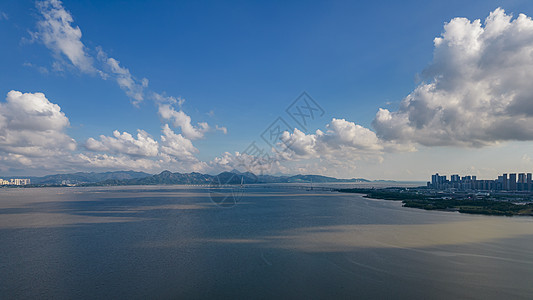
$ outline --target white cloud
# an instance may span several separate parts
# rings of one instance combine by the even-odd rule
[[[58,105],[50,102],[43,93],[23,93],[16,91],[11,91],[7,94],[6,102],[0,102],[0,170],[5,172],[22,168],[29,170],[50,170],[54,172],[65,171],[88,170],[129,169],[157,172],[166,169],[183,172],[198,171],[204,171],[208,169],[208,164],[201,161],[195,156],[198,152],[190,140],[180,134],[176,134],[166,123],[162,128],[162,133],[160,142],[151,137],[148,133],[138,129],[136,137],[127,132],[114,131],[112,136],[101,135],[99,139],[89,138],[85,143],[85,148],[90,151],[82,152],[76,151],[76,141],[66,134],[66,130],[69,126],[69,121]]]
[[[125,92],[127,96],[134,100],[133,103],[136,105],[144,100],[144,89],[148,87],[149,80],[146,78],[139,80],[135,79],[127,68],[121,66],[119,61],[113,58],[108,57],[106,53],[99,47],[97,49],[98,54],[97,56],[98,60],[104,63],[104,66],[109,73],[102,73],[105,74],[103,77],[105,79],[111,76],[115,79],[121,89]],[[161,95],[154,93],[154,99]]]
[[[126,132],[120,133],[119,131],[115,130],[112,137],[101,135],[99,141],[92,138],[89,138],[85,144],[86,148],[92,151],[106,152],[110,152],[131,155],[131,156],[150,157],[158,156],[158,142],[151,138],[148,133],[142,130],[138,130],[137,139],[136,139],[130,134]]]
[[[9,20],[9,17],[5,12],[1,11],[0,12],[0,20]]]
[[[140,170],[142,171],[157,170],[161,168],[160,162],[155,160],[144,158],[133,158],[129,156],[125,155],[119,155],[115,156],[107,154],[96,154],[80,153],[75,157],[78,161],[78,165],[84,165],[88,167],[109,170],[109,169],[124,170]]]
[[[37,8],[42,16],[41,20],[37,23],[38,32],[31,32],[32,40],[41,40],[56,56],[57,60],[53,64],[53,70],[62,72],[66,64],[62,62],[62,57],[67,57],[71,64],[83,72],[88,73],[97,73],[104,81],[110,77],[115,79],[120,88],[125,91],[126,95],[133,100],[135,106],[145,99],[147,93],[149,98],[158,104],[177,104],[180,108],[185,100],[155,92],[146,93],[145,91],[148,87],[149,81],[147,78],[138,79],[133,76],[128,68],[121,66],[118,60],[108,56],[106,52],[100,47],[96,47],[96,61],[81,40],[82,34],[81,29],[77,26],[73,27],[73,17],[63,6],[61,1],[57,0],[46,0],[37,2]]]
[[[194,147],[191,141],[185,138],[181,134],[177,134],[169,128],[168,124],[163,125],[163,134],[161,137],[161,153],[175,159],[179,161],[197,161],[197,159],[193,154],[198,153],[198,149]]]
[[[69,126],[69,120],[58,105],[50,102],[43,93],[23,93],[16,91],[12,91],[7,94],[6,102],[0,102],[0,171],[7,172],[18,169],[59,172],[64,171],[124,169],[130,169],[157,172],[166,169],[183,172],[198,171],[206,171],[207,163],[198,160],[195,155],[198,151],[189,139],[175,133],[165,124],[162,128],[161,142],[156,140],[143,130],[138,130],[136,137],[127,132],[114,131],[112,136],[101,135],[99,139],[89,138],[84,145],[88,151],[83,152],[77,151],[75,140],[68,136],[65,131]]]
[[[427,146],[453,145],[458,146],[478,147],[511,140],[533,140],[533,89],[530,81],[533,76],[533,20],[522,13],[514,21],[510,15],[506,15],[503,9],[499,8],[489,14],[483,25],[480,20],[470,21],[464,18],[455,18],[445,25],[443,35],[434,40],[435,47],[433,61],[422,75],[426,81],[421,84],[403,100],[397,111],[379,110],[373,122],[373,126],[380,138],[401,143],[415,142]]]
[[[173,125],[180,128],[186,139],[200,139],[210,128],[206,122],[200,122],[195,126],[191,125],[191,118],[181,108],[185,100],[182,98],[178,98],[147,90],[149,82],[147,78],[138,79],[133,76],[128,68],[122,66],[118,60],[109,56],[101,47],[96,47],[96,62],[92,57],[81,40],[82,34],[80,28],[72,25],[73,17],[63,6],[60,0],[46,0],[37,2],[37,7],[42,16],[41,20],[37,23],[38,33],[33,33],[32,38],[41,40],[45,45],[55,53],[58,60],[53,63],[53,70],[62,72],[67,65],[60,63],[62,56],[66,57],[73,65],[83,72],[99,74],[101,78],[105,80],[109,78],[115,79],[121,89],[133,100],[133,104],[137,106],[147,96],[159,106],[159,114],[165,119],[173,121]],[[179,112],[174,109],[170,105],[176,104],[180,108]],[[217,128],[226,133],[225,127]]]
[[[285,131],[281,137],[284,142],[281,146],[289,147],[283,155],[286,159],[319,158],[336,160],[343,159],[358,160],[364,157],[375,157],[384,152],[405,151],[410,151],[415,150],[409,144],[399,145],[395,143],[384,141],[379,139],[374,132],[362,126],[346,120],[333,118],[331,122],[326,125],[326,132],[318,130],[313,134],[306,134],[296,128],[292,133]]]
[[[65,10],[60,1],[56,0],[37,1],[37,7],[43,18],[37,24],[39,30],[37,34],[46,46],[53,51],[59,57],[63,55],[75,66],[83,72],[92,73],[96,71],[93,65],[93,60],[91,56],[86,53],[86,48],[81,41],[82,34],[80,28],[72,25],[73,19],[70,13]]]
[[[164,105],[159,105],[159,109],[158,111],[160,115],[163,119],[173,121],[173,126],[177,128],[179,127],[185,137],[192,140],[197,139],[203,138],[205,133],[210,129],[209,125],[205,122],[199,122],[197,128],[191,124],[191,117],[184,113],[182,110],[178,111],[174,110],[174,108],[169,105]]]
[[[105,163],[116,164],[121,161],[124,161],[126,157],[133,160],[152,159],[160,162],[156,165],[161,165],[164,163],[178,162],[191,164],[200,162],[194,155],[199,152],[193,145],[191,141],[180,134],[176,134],[166,123],[162,128],[161,142],[159,142],[150,137],[149,134],[142,130],[138,130],[137,138],[126,132],[114,131],[112,137],[101,135],[99,140],[90,137],[86,142],[85,146],[88,150],[102,153],[98,156],[86,156],[92,158],[85,160],[91,163],[96,163],[101,165]],[[145,165],[148,163],[144,162],[141,164]],[[117,156],[110,155],[111,153]]]
[[[76,142],[64,132],[69,125],[69,121],[58,105],[50,102],[43,93],[23,93],[16,91],[10,91],[7,95],[5,103],[0,103],[0,155],[4,165],[15,165],[19,164],[26,166],[46,164],[53,159],[64,155],[76,149]]]
[[[281,138],[284,142],[279,145],[278,151],[273,150],[260,157],[237,152],[233,153],[226,152],[210,161],[207,169],[211,172],[229,171],[233,169],[253,172],[257,174],[268,174],[283,173],[288,174],[305,173],[339,175],[353,173],[359,161],[365,161],[369,163],[380,164],[383,160],[382,155],[387,152],[408,151],[414,151],[411,145],[401,145],[381,140],[371,130],[346,120],[333,118],[331,122],[327,124],[325,132],[318,130],[312,134],[307,134],[296,128],[292,133],[285,131]]]
[[[331,157],[308,158],[299,160],[292,157],[285,157],[270,153],[270,158],[266,157],[256,157],[243,153],[238,152],[232,153],[226,152],[221,155],[208,162],[205,170],[210,173],[218,173],[224,171],[230,171],[234,169],[241,171],[248,171],[257,175],[274,174],[320,174],[330,176],[336,176],[339,178],[345,178],[346,174],[352,174],[356,173],[357,165],[361,160],[345,159],[341,158],[335,159]],[[380,163],[377,155],[373,157],[367,157],[363,158],[363,162],[373,164]]]
[[[182,106],[185,101],[186,100],[180,97],[176,98],[172,96],[167,96],[163,94],[152,92],[151,97],[152,100],[159,104],[177,104],[179,108],[180,107]]]
[[[142,88],[148,83],[143,83],[139,85],[136,84],[131,75],[128,69],[121,67],[119,62],[113,58],[108,58],[107,63],[110,67],[113,73],[117,75],[116,80],[120,87],[125,90],[127,95],[137,101],[142,101],[143,99]]]
[[[307,134],[295,128],[292,134],[286,131],[282,134],[282,140],[286,143],[280,146],[289,145],[288,149],[285,151],[299,158],[312,158],[320,156],[320,153],[323,152],[323,145],[317,144],[317,139],[321,138],[325,134],[321,131],[317,130],[315,134]]]
[[[333,147],[347,146],[355,149],[375,151],[378,150],[383,150],[384,146],[379,140],[374,132],[360,125],[347,121],[344,119],[339,119],[333,118],[330,124],[327,125],[327,133],[320,135],[324,142]]]
[[[60,0],[46,0],[37,2],[37,7],[43,18],[37,24],[38,32],[34,34],[34,38],[41,40],[47,47],[54,52],[58,61],[55,61],[53,65],[55,71],[62,71],[64,64],[60,63],[63,56],[67,58],[73,66],[77,67],[81,71],[87,73],[97,73],[104,79],[112,76],[129,97],[133,99],[135,105],[144,99],[143,91],[148,85],[148,79],[144,78],[140,80],[135,79],[127,68],[121,67],[119,61],[113,58],[108,58],[104,51],[100,47],[96,48],[98,60],[102,63],[95,67],[95,60],[81,40],[82,34],[81,29],[77,26],[73,27],[73,17],[63,6]]]
[[[282,166],[280,161],[266,157],[258,157],[243,153],[237,152],[233,153],[225,152],[207,163],[204,170],[211,173],[217,173],[225,171],[230,171],[234,169],[251,172],[257,174],[267,174],[285,172],[288,170],[283,166]]]

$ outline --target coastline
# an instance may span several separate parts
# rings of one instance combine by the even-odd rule
[[[355,193],[363,195],[363,197],[371,199],[394,201],[401,201],[403,207],[414,208],[426,210],[448,211],[456,211],[460,213],[483,215],[506,216],[533,216],[533,203],[524,203],[518,204],[507,201],[499,201],[483,199],[457,200],[459,199],[440,199],[412,192],[401,192],[379,189],[339,189],[336,191],[346,193]]]

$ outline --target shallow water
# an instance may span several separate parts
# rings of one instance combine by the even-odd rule
[[[491,299],[514,298],[532,299],[533,294],[533,218],[481,216],[403,208],[399,202],[366,199],[356,194],[345,194],[285,186],[258,186],[246,188],[237,205],[227,208],[214,205],[206,187],[155,186],[144,187],[0,189],[0,298],[112,299],[123,298],[350,298],[358,297],[373,298],[447,299],[456,298]]]

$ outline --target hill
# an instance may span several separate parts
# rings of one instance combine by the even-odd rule
[[[347,179],[340,179],[318,175],[304,175],[284,176],[262,175],[256,175],[250,172],[242,173],[236,170],[229,172],[223,172],[217,175],[202,174],[194,172],[190,173],[173,173],[167,170],[159,174],[138,178],[121,179],[113,178],[108,179],[98,182],[94,182],[89,185],[155,185],[178,184],[191,184],[195,185],[216,184],[240,184],[241,182],[245,184],[264,183],[324,183],[347,182],[369,182],[369,180],[359,178]]]
[[[100,173],[90,172],[80,172],[65,174],[60,174],[48,175],[41,177],[30,177],[31,183],[39,185],[65,185],[70,184],[75,185],[100,182],[108,180],[115,180],[119,181],[124,180],[128,180],[138,178],[144,178],[152,175],[144,172],[126,171],[116,171],[114,172],[104,172]]]

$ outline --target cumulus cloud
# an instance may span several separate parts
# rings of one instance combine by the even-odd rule
[[[166,123],[163,127],[163,134],[161,137],[161,153],[171,158],[177,159],[179,161],[198,161],[194,154],[198,153],[198,149],[195,148],[190,140],[187,139],[180,134],[176,134]]]
[[[218,172],[237,170],[251,172],[257,174],[284,173],[289,172],[287,168],[280,163],[282,162],[274,157],[257,157],[246,153],[234,152],[235,153],[225,152],[210,161],[204,166],[204,170],[211,173],[220,173]]]
[[[293,157],[289,158],[271,153],[270,157],[257,157],[249,155],[245,153],[235,152],[234,153],[224,152],[223,154],[208,162],[204,169],[205,171],[213,174],[225,171],[229,171],[236,169],[243,172],[248,171],[257,175],[274,174],[321,174],[331,176],[336,176],[340,178],[352,173],[357,169],[355,160],[348,160],[341,158],[337,159],[322,157],[313,159],[295,160]],[[364,160],[373,163],[380,162],[374,157],[365,157]]]
[[[10,91],[7,95],[5,103],[0,103],[0,151],[7,153],[34,157],[54,155],[58,152],[71,151],[76,148],[76,142],[64,132],[69,125],[69,121],[58,105],[50,102],[43,93],[22,93],[18,91]]]
[[[286,162],[301,160],[318,160],[327,163],[330,167],[351,165],[357,160],[372,160],[381,161],[384,153],[402,151],[415,151],[414,145],[435,146],[451,145],[477,147],[510,140],[533,140],[533,129],[530,125],[533,120],[533,87],[529,82],[533,75],[533,21],[522,13],[515,20],[501,9],[495,9],[483,23],[479,20],[471,21],[464,18],[455,18],[445,25],[442,35],[434,40],[435,49],[433,62],[422,73],[423,82],[402,101],[397,112],[380,108],[372,124],[375,131],[346,120],[333,118],[324,131],[318,129],[315,133],[307,134],[297,129],[283,133],[281,146],[287,149],[276,156],[276,160]],[[226,155],[219,162],[232,163],[230,157]]]
[[[7,94],[6,102],[0,102],[0,171],[23,168],[28,169],[35,168],[60,169],[69,163],[68,158],[71,152],[76,149],[76,141],[66,134],[66,130],[69,126],[69,121],[58,105],[50,102],[43,93],[22,93],[18,91],[11,91]]]
[[[208,164],[199,160],[196,156],[198,149],[193,146],[192,142],[181,134],[176,134],[166,123],[162,128],[162,132],[159,142],[144,131],[139,129],[135,136],[127,132],[114,131],[112,136],[101,135],[98,139],[90,138],[85,142],[85,148],[77,149],[75,140],[66,134],[66,130],[69,126],[69,119],[61,110],[60,106],[49,101],[43,93],[24,93],[16,91],[10,91],[7,95],[5,102],[0,102],[0,171],[6,171],[20,169],[48,170],[56,172],[63,171],[120,169],[130,169],[156,172],[166,169],[183,172],[198,171],[206,171]]]
[[[336,147],[345,146],[361,150],[368,150],[372,151],[377,150],[381,150],[385,147],[379,140],[374,132],[360,125],[347,121],[344,119],[339,119],[333,118],[331,122],[327,126],[327,133],[319,135],[323,142],[329,145]]]
[[[191,124],[191,117],[189,116],[181,110],[177,111],[169,105],[165,104],[166,105],[160,105],[158,110],[159,114],[163,119],[172,121],[173,126],[180,129],[185,137],[192,140],[197,139],[203,138],[205,133],[210,129],[209,125],[205,122],[199,122],[196,127]]]
[[[139,129],[135,136],[127,132],[114,131],[112,136],[101,135],[98,139],[90,138],[84,143],[86,151],[80,152],[76,146],[76,141],[66,134],[66,130],[69,126],[69,120],[58,105],[49,101],[43,93],[24,93],[16,91],[10,91],[7,95],[5,102],[0,102],[0,170],[4,171],[21,168],[60,171],[107,169],[131,169],[157,172],[163,169],[170,169],[183,172],[198,171],[207,171],[208,164],[201,161],[195,156],[198,152],[190,140],[182,135],[175,133],[166,123],[162,128],[162,134],[159,142],[153,138],[146,132]],[[189,130],[200,130],[194,127]]]
[[[126,169],[131,170],[156,170],[162,167],[160,162],[156,160],[145,158],[133,158],[129,156],[125,155],[111,155],[106,153],[102,154],[79,153],[75,158],[78,164],[93,168],[108,169],[113,169],[122,170]]]
[[[151,138],[148,133],[142,130],[138,130],[137,138],[134,138],[131,134],[126,132],[120,133],[119,131],[115,130],[112,137],[101,135],[99,141],[92,138],[89,138],[85,144],[86,148],[92,151],[107,152],[119,153],[134,156],[153,157],[158,155],[158,142]]]
[[[397,112],[380,108],[372,124],[379,138],[400,143],[414,142],[427,146],[453,145],[458,146],[478,147],[511,140],[533,140],[533,88],[530,81],[533,76],[533,20],[522,13],[514,19],[499,8],[490,13],[483,23],[479,20],[471,21],[465,18],[455,18],[445,24],[442,35],[434,40],[434,60],[422,74],[423,82],[402,101]]]
[[[383,160],[382,156],[385,152],[406,151],[412,151],[414,147],[410,145],[401,145],[391,142],[380,140],[372,130],[343,119],[333,118],[324,131],[318,130],[312,134],[308,134],[296,128],[291,132],[286,131],[282,134],[281,141],[277,146],[277,150],[265,151],[259,156],[238,152],[232,153],[226,152],[207,163],[206,171],[214,172],[229,171],[233,169],[252,172],[258,174],[288,173],[292,174],[299,173],[306,173],[339,174],[353,171],[356,167],[356,163],[362,160],[379,164]],[[333,173],[332,169],[343,171]]]
[[[374,132],[362,126],[346,120],[333,118],[331,122],[326,125],[326,132],[318,130],[313,134],[306,134],[300,130],[296,129],[291,133],[287,131],[283,132],[281,146],[286,148],[283,154],[285,158],[289,157],[294,159],[311,158],[329,158],[333,159],[344,158],[359,159],[363,156],[367,157],[370,156],[374,157],[384,152],[405,151],[409,151],[413,150],[412,146],[408,144],[399,145],[393,142],[384,141],[378,138]]]
[[[90,163],[95,162],[102,164],[106,161],[110,164],[118,164],[119,161],[124,161],[126,157],[133,160],[146,159],[153,159],[160,162],[177,162],[196,163],[200,161],[194,156],[199,150],[193,146],[191,141],[180,134],[176,134],[166,123],[162,128],[161,142],[159,142],[153,139],[149,134],[144,131],[139,129],[136,137],[127,132],[114,131],[112,136],[107,136],[101,135],[99,140],[90,137],[85,144],[85,148],[90,151],[102,153],[100,155],[86,156],[92,159],[84,159]],[[146,165],[145,161],[142,165]]]

